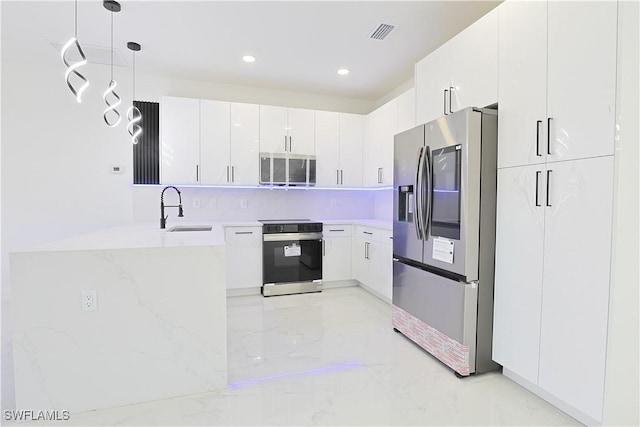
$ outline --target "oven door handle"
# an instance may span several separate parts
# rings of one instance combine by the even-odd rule
[[[276,233],[274,234],[263,234],[263,241],[266,242],[291,241],[313,240],[317,240],[322,239],[322,233]]]

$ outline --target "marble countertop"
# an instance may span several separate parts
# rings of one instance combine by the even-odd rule
[[[127,249],[146,248],[181,247],[208,246],[221,246],[225,244],[224,227],[243,226],[261,226],[261,222],[255,221],[195,222],[181,222],[167,223],[167,229],[163,230],[155,223],[141,223],[110,228],[37,246],[20,252],[72,251],[85,250]],[[389,221],[370,219],[353,219],[335,220],[315,220],[327,224],[348,224],[361,225],[387,229],[391,229],[393,224]],[[181,226],[212,226],[211,231],[166,232],[176,225]]]

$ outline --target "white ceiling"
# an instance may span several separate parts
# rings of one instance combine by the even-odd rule
[[[374,2],[300,1],[296,2],[194,1],[139,1],[121,1],[122,11],[114,15],[114,45],[129,66],[132,54],[126,47],[126,41],[135,41],[143,45],[136,57],[137,72],[175,78],[250,86],[371,100],[379,99],[413,76],[413,64],[496,6],[500,1],[400,1]],[[2,59],[16,61],[60,61],[51,43],[64,44],[74,33],[74,2],[2,1]],[[78,39],[83,46],[110,47],[110,12],[103,8],[102,1],[78,1]],[[395,30],[383,41],[368,39],[369,33],[381,23],[396,25]],[[246,64],[240,58],[248,53],[258,58],[254,64]],[[338,76],[336,70],[345,66],[352,71],[348,76]]]

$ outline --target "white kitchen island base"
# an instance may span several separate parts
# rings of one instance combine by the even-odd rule
[[[227,343],[225,249],[223,245],[87,250],[49,250],[11,253],[14,358],[15,362],[16,402],[18,409],[84,411],[227,388]],[[96,291],[95,311],[83,311],[82,291]]]

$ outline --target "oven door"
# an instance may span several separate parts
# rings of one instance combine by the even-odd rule
[[[263,235],[263,284],[272,284],[298,282],[308,282],[322,279],[322,233],[278,233]]]

